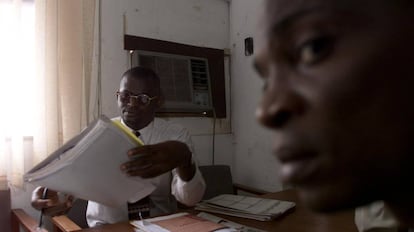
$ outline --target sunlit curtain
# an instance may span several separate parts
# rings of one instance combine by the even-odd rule
[[[4,188],[9,184],[16,186],[23,186],[23,174],[59,146],[77,133],[99,114],[99,94],[98,57],[98,32],[97,1],[93,0],[0,0],[0,52],[0,89],[0,188]]]

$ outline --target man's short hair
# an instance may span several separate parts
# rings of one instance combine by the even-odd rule
[[[160,79],[158,75],[151,69],[146,67],[138,66],[137,66],[125,71],[121,78],[128,77],[139,79],[143,79],[152,83],[156,87],[158,87],[157,91],[160,92],[161,92],[160,87]]]

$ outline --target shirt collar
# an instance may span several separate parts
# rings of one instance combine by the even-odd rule
[[[147,126],[137,131],[141,134],[141,136],[147,132],[152,126],[153,128],[153,126],[155,119],[154,117],[154,120],[150,122]],[[132,132],[136,131],[134,130],[127,125],[126,124],[123,120],[124,119],[120,118],[121,123],[125,126]]]

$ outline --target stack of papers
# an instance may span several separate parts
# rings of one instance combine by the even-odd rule
[[[267,221],[272,220],[287,212],[289,210],[295,207],[295,203],[293,202],[284,201],[254,197],[243,196],[239,195],[223,194],[208,200],[205,200],[197,204],[195,208],[196,210],[210,212],[245,218],[253,219],[261,221]]]
[[[124,126],[118,121],[108,119],[106,116],[101,116],[99,119],[92,123],[84,130],[50,155],[44,160],[37,165],[24,176],[25,181],[38,185],[69,194],[82,199],[95,201],[108,206],[117,207],[121,205],[125,205],[127,201],[134,202],[150,194],[156,188],[152,181],[153,180],[136,177],[129,177],[123,173],[120,169],[121,164],[128,161],[127,150],[144,144]]]
[[[207,213],[202,212],[196,215],[192,215],[187,213],[178,213],[166,216],[162,216],[149,219],[131,221],[130,223],[136,228],[135,232],[208,232],[212,231],[219,232],[265,232],[265,231],[250,227],[245,226]]]
[[[197,216],[225,226],[232,231],[243,232],[267,232],[253,227],[249,227],[245,225],[240,224],[217,216],[207,213],[203,212],[201,212],[197,214]]]
[[[221,230],[227,227],[200,217],[186,213],[178,213],[175,214],[148,219],[129,222],[139,230],[135,231],[152,232],[204,232],[217,231],[226,232],[229,230]]]

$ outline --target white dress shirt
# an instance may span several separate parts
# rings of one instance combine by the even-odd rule
[[[362,207],[356,208],[355,215],[355,223],[359,232],[377,231],[386,232],[399,232],[399,226],[397,221],[390,211],[385,207],[384,201],[378,201]]]
[[[205,189],[205,182],[196,164],[196,171],[194,176],[190,181],[186,182],[180,178],[175,169],[152,179],[152,182],[156,185],[156,189],[149,195],[154,207],[150,209],[150,216],[157,216],[163,214],[167,214],[175,212],[177,208],[176,200],[188,206],[193,206],[202,199]],[[140,130],[140,139],[146,144],[154,144],[170,140],[180,141],[187,144],[193,155],[193,160],[195,160],[190,135],[186,129],[178,125],[170,123],[162,119],[156,118],[148,126]],[[112,208],[89,200],[86,214],[87,222],[90,227],[94,227],[103,224],[120,222],[128,220],[127,201],[123,207],[117,208]],[[120,118],[116,118],[115,120],[120,120]]]

